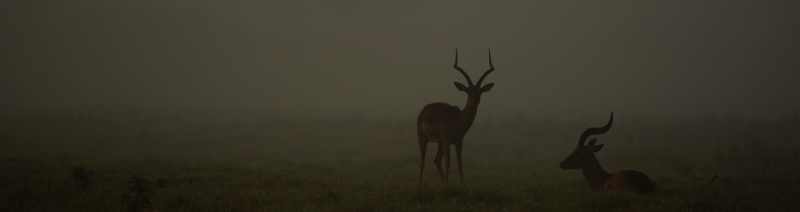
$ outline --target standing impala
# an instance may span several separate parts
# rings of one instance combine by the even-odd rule
[[[648,176],[641,172],[633,170],[624,170],[614,173],[608,173],[599,163],[594,154],[603,148],[603,144],[596,145],[597,138],[592,138],[587,146],[585,142],[589,136],[604,134],[610,130],[613,120],[613,113],[611,113],[611,117],[605,126],[598,128],[589,128],[584,131],[580,137],[576,149],[565,160],[561,162],[560,167],[565,170],[572,169],[581,169],[592,190],[597,191],[632,191],[638,193],[645,193],[652,192],[655,186]]]
[[[458,163],[460,182],[463,183],[462,149],[463,139],[466,133],[470,128],[476,116],[480,99],[482,94],[489,91],[494,85],[494,83],[483,84],[485,77],[494,71],[491,56],[491,50],[489,50],[489,69],[485,71],[476,83],[473,83],[470,77],[462,68],[458,66],[458,52],[456,48],[453,68],[460,72],[466,78],[467,86],[457,81],[453,83],[457,89],[467,94],[467,100],[465,105],[462,110],[455,106],[445,103],[438,102],[426,105],[419,114],[417,122],[418,132],[418,140],[420,151],[420,161],[419,186],[422,186],[425,161],[426,147],[428,143],[439,143],[434,162],[440,176],[445,184],[448,182],[449,169],[450,165],[450,155],[449,146],[454,144]],[[442,157],[445,157],[445,171],[442,170]]]

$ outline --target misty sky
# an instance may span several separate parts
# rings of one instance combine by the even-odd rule
[[[491,92],[484,95],[480,114],[549,114],[555,116],[580,113],[607,114],[608,110],[622,113],[688,114],[707,113],[794,113],[800,108],[796,35],[798,7],[785,1],[640,1],[549,0],[545,1],[408,0],[400,1],[367,0],[227,1],[216,0],[138,1],[1,1],[3,21],[0,37],[8,61],[0,73],[0,94],[4,108],[69,107],[97,106],[181,110],[239,111],[268,111],[276,113],[329,113],[415,116],[426,102],[444,101],[462,106],[466,96],[455,89],[452,82],[463,78],[451,68],[453,48],[460,47],[462,67],[476,78],[487,67],[486,48],[493,48],[496,71],[486,80],[497,84]]]

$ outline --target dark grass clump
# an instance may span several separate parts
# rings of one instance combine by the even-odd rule
[[[82,166],[77,166],[72,168],[72,177],[78,189],[83,190],[88,190],[92,185],[93,184],[92,179],[92,171],[91,171],[86,168]]]
[[[152,202],[151,200],[154,193],[153,188],[153,183],[149,180],[145,178],[138,176],[132,176],[128,182],[128,191],[123,196],[123,200],[127,206],[128,212],[139,212],[153,209],[152,208]]]
[[[15,190],[8,195],[6,201],[6,207],[0,207],[2,209],[5,211],[26,211],[31,209],[36,203],[36,199],[34,194],[30,186],[24,183],[21,187]]]

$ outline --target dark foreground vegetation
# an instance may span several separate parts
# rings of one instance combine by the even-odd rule
[[[465,185],[441,185],[431,164],[427,166],[425,189],[419,193],[416,186],[418,152],[414,119],[401,120],[360,118],[292,119],[257,116],[245,118],[203,118],[184,116],[148,116],[117,113],[99,114],[75,114],[3,115],[0,129],[0,211],[758,211],[798,211],[796,200],[800,195],[800,135],[800,120],[795,117],[757,119],[716,116],[667,119],[617,116],[614,129],[597,139],[606,146],[597,156],[608,171],[630,168],[647,172],[657,185],[657,191],[647,195],[591,192],[579,171],[561,171],[557,164],[573,149],[578,135],[584,128],[604,123],[607,113],[567,121],[532,117],[494,118],[479,117],[464,143]]]

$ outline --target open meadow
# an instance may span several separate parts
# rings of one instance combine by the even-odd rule
[[[579,171],[563,171],[557,165],[571,152],[582,129],[604,123],[606,114],[569,120],[551,120],[532,117],[500,118],[479,117],[464,141],[465,184],[461,185],[453,177],[449,186],[442,185],[428,156],[424,190],[417,191],[418,154],[415,120],[373,119],[369,118],[287,119],[260,117],[220,119],[179,116],[150,116],[126,114],[101,114],[43,115],[4,115],[0,132],[0,211],[759,211],[798,211],[796,201],[800,194],[800,137],[796,134],[800,126],[799,118],[752,119],[718,116],[667,119],[618,116],[613,130],[597,139],[607,147],[597,155],[607,170],[634,169],[646,172],[657,184],[656,192],[645,195],[591,192]],[[436,150],[429,147],[429,156]]]

